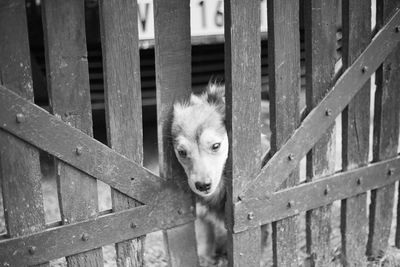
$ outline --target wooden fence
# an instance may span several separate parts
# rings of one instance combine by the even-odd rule
[[[377,31],[371,32],[371,0],[342,0],[342,68],[336,72],[336,10],[332,0],[292,1],[268,0],[268,49],[272,140],[270,153],[262,159],[260,147],[261,46],[260,35],[260,1],[225,0],[225,67],[227,114],[227,127],[231,146],[227,165],[228,175],[226,218],[228,233],[228,260],[230,266],[259,266],[261,258],[261,230],[263,225],[272,223],[273,261],[276,266],[299,266],[298,222],[305,211],[306,223],[306,244],[311,266],[331,266],[331,203],[341,199],[342,265],[347,266],[365,266],[368,260],[376,260],[387,249],[393,210],[395,182],[400,179],[400,158],[398,154],[400,99],[400,3],[395,0],[377,1]],[[145,234],[158,230],[164,230],[171,266],[197,266],[194,226],[193,200],[182,171],[175,158],[168,139],[171,106],[176,99],[181,99],[190,93],[191,78],[190,7],[187,0],[154,0],[155,24],[155,49],[160,177],[142,167],[142,119],[136,1],[125,0],[99,0],[102,43],[108,147],[92,138],[92,126],[83,0],[43,0],[42,8],[50,113],[34,104],[25,5],[23,0],[0,0],[0,165],[7,233],[0,237],[0,263],[4,266],[49,265],[48,261],[65,256],[69,266],[103,266],[101,246],[115,242],[119,266],[139,266],[143,264],[143,242]],[[39,149],[56,156],[61,213],[61,221],[50,225],[45,223],[40,178]],[[304,4],[306,71],[306,109],[300,109],[300,54],[299,15],[300,3]],[[96,178],[113,187],[112,210],[99,213],[97,205]],[[342,113],[342,171],[336,173],[334,167],[335,118]],[[370,133],[370,76],[375,73],[376,80],[373,128],[373,161],[368,160]],[[307,161],[307,180],[299,182],[299,161],[305,157]],[[400,224],[397,223],[395,244],[400,247]],[[367,191],[371,191],[371,205],[367,206]]]

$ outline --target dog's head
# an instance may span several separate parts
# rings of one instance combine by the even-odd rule
[[[224,87],[214,84],[210,84],[202,95],[191,95],[190,100],[182,103],[176,103],[174,107],[172,125],[172,133],[174,150],[178,160],[185,170],[188,179],[189,185],[193,192],[203,197],[210,196],[221,188],[222,178],[229,147],[227,134],[225,126],[225,110]]]

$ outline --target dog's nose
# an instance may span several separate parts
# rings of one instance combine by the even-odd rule
[[[199,189],[197,190],[204,192],[202,191],[206,191],[210,189],[211,187],[211,183],[206,183],[196,182],[195,185],[196,189]]]

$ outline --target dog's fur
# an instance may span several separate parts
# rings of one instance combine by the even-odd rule
[[[225,87],[214,83],[210,83],[201,95],[192,94],[189,100],[175,104],[174,107],[172,125],[171,129],[172,133],[174,150],[177,158],[184,169],[188,179],[189,186],[196,195],[197,199],[196,210],[197,215],[196,228],[199,255],[204,260],[213,262],[225,251],[226,233],[224,222],[224,210],[226,194],[225,189],[225,177],[224,173],[226,160],[228,156],[229,144],[225,124]],[[201,190],[196,187],[196,183],[210,184],[209,190]]]

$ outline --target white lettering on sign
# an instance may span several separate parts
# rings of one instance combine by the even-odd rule
[[[191,36],[203,36],[224,35],[224,7],[223,0],[190,0],[191,16]],[[147,40],[154,39],[154,21],[153,0],[138,0],[138,16],[139,38],[141,40]],[[260,0],[261,10],[261,32],[267,32],[267,7],[266,0]]]

